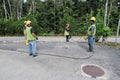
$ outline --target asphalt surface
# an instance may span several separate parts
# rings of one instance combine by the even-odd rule
[[[65,42],[65,37],[60,36],[62,37],[58,36],[55,36],[57,37],[39,37],[39,41],[43,41],[52,42]],[[24,41],[24,37],[18,37],[14,36],[16,37],[0,37],[0,43],[1,41],[4,42],[2,41],[12,42],[10,41],[17,42],[23,42]],[[73,42],[87,42],[87,39],[86,41],[84,36],[82,37],[72,37],[70,41]],[[106,39],[106,41],[111,42],[115,42],[116,41],[116,37],[110,37]],[[117,41],[119,44],[120,42],[120,36]],[[100,38],[100,43],[102,40],[102,38]]]
[[[20,38],[12,37],[1,37],[0,40],[0,80],[98,80],[98,79],[86,77],[86,76],[81,75],[81,73],[80,69],[82,64],[95,64],[100,66],[104,68],[107,72],[107,80],[120,80],[120,50],[111,48],[107,46],[99,46],[95,45],[94,53],[91,53],[87,52],[88,45],[87,44],[85,39],[79,38],[78,37],[73,39],[68,43],[66,43],[64,38],[61,37],[57,39],[57,37],[53,38],[54,37],[40,37],[38,42],[37,42],[38,56],[34,58],[33,57],[28,55],[27,46],[25,46],[24,41],[24,37],[18,37]]]

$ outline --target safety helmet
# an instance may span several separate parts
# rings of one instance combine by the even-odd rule
[[[70,27],[70,25],[68,24],[66,24],[66,27]]]
[[[25,25],[27,21],[24,21],[24,23]]]
[[[91,17],[90,20],[95,21],[97,19],[95,17]]]
[[[29,20],[28,20],[26,21],[26,25],[28,25],[32,22]]]

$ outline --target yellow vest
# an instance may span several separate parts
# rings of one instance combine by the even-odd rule
[[[69,32],[65,30],[64,35],[67,36],[69,35]]]
[[[88,37],[91,33],[91,28],[94,27],[94,30],[93,35],[97,34],[96,33],[96,28],[95,24],[94,24],[90,26],[87,31],[87,33]]]
[[[31,29],[33,27],[26,27],[27,40],[36,40],[34,36],[32,36]]]

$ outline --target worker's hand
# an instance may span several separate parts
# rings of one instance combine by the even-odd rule
[[[94,33],[92,31],[90,36],[93,36]]]
[[[36,37],[36,40],[38,40],[38,37]]]

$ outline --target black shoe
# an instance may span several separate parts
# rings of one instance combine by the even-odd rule
[[[32,56],[32,54],[29,54],[29,56]]]
[[[33,55],[33,57],[37,57],[37,55]]]
[[[92,52],[92,50],[87,50],[87,52]]]
[[[65,41],[68,42],[69,42],[69,40]]]

